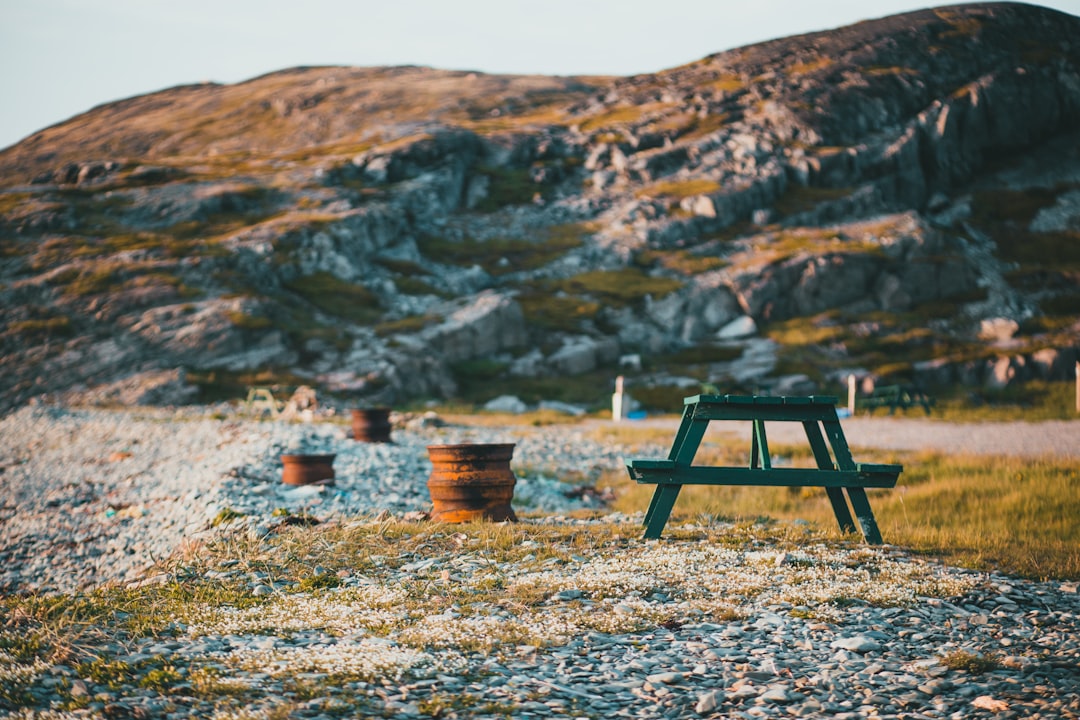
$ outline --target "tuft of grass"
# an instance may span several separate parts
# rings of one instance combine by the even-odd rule
[[[192,370],[187,373],[187,380],[199,388],[200,400],[204,402],[215,402],[246,398],[248,386],[271,386],[276,398],[279,392],[290,392],[299,386],[309,384],[311,379],[298,376],[286,370],[273,368],[254,371],[243,371],[213,370],[206,371]]]
[[[628,125],[638,122],[648,112],[644,106],[634,105],[615,107],[581,121],[580,130],[586,133],[602,130],[608,130],[623,125]]]
[[[582,244],[589,227],[584,224],[570,224],[550,227],[539,233],[533,238],[498,238],[481,241],[470,238],[457,242],[431,236],[421,237],[418,244],[423,254],[438,262],[468,267],[478,264],[490,274],[498,276],[512,272],[535,269],[547,264]]]
[[[211,527],[217,527],[231,522],[234,520],[244,517],[244,513],[239,512],[231,508],[226,507],[219,511],[219,512],[211,522]]]
[[[813,73],[827,68],[834,64],[835,60],[826,56],[807,61],[799,61],[794,63],[787,68],[788,75],[792,77],[797,77]]]
[[[546,188],[532,180],[528,169],[492,167],[484,167],[479,169],[478,174],[487,176],[490,180],[487,195],[477,204],[475,209],[479,212],[486,213],[494,212],[506,206],[524,204],[531,202],[536,194],[544,195]]]
[[[410,316],[396,320],[378,323],[374,327],[375,333],[381,337],[388,337],[396,334],[409,333],[415,333],[429,326],[440,322],[441,318],[435,315],[419,315],[417,316]]]
[[[1037,268],[1051,270],[1080,269],[1080,233],[1073,231],[1034,232],[1028,229],[1031,222],[1040,210],[1053,206],[1060,194],[1075,186],[1064,185],[1053,188],[1033,188],[1022,190],[989,190],[975,193],[972,204],[972,222],[990,234],[996,242],[999,254],[1003,259],[1020,264],[1026,270]]]
[[[708,195],[719,191],[721,187],[719,183],[713,180],[705,179],[689,179],[685,180],[670,180],[657,182],[639,189],[635,193],[637,197],[649,197],[666,198],[676,201],[700,195]]]
[[[62,315],[44,318],[33,318],[11,323],[8,327],[8,332],[26,337],[69,337],[73,332],[70,318]]]
[[[972,674],[983,674],[997,669],[1000,665],[999,659],[992,655],[982,655],[961,650],[957,650],[949,653],[941,658],[942,664],[953,670],[963,671]]]
[[[811,210],[820,203],[837,200],[851,194],[853,188],[834,188],[806,186],[790,184],[785,194],[778,199],[774,205],[774,209],[781,215],[793,215]]]
[[[580,332],[584,325],[596,317],[600,309],[599,303],[576,296],[566,295],[552,295],[544,292],[526,291],[516,298],[522,309],[526,321],[531,325],[545,330],[569,332]]]
[[[729,264],[727,260],[716,256],[708,255],[701,255],[688,250],[658,250],[650,249],[638,252],[634,257],[633,261],[636,266],[646,269],[658,266],[689,277],[725,267]]]
[[[547,288],[574,296],[592,296],[609,304],[620,306],[636,305],[642,302],[647,295],[657,299],[665,296],[681,288],[684,284],[676,279],[650,276],[636,268],[625,268],[617,270],[598,270],[579,274],[566,279],[548,283]]]
[[[259,315],[250,315],[242,311],[237,310],[227,312],[227,319],[237,328],[248,330],[263,330],[271,328],[273,323],[269,318]]]

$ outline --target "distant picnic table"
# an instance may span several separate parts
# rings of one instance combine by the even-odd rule
[[[870,395],[860,400],[859,404],[867,409],[872,414],[876,408],[887,407],[891,416],[898,409],[905,409],[920,405],[928,415],[936,401],[926,393],[915,388],[901,385],[875,387]]]

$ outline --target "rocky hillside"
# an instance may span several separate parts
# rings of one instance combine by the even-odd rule
[[[1031,378],[1065,378],[1080,347],[1080,18],[1033,6],[999,3],[928,10],[722,52],[671,70],[625,78],[496,76],[418,68],[296,68],[233,85],[189,85],[101,106],[0,151],[0,406],[42,394],[88,389],[105,401],[168,402],[232,392],[250,383],[309,384],[356,401],[397,403],[430,396],[482,402],[502,393],[587,404],[603,403],[615,374],[625,374],[638,398],[675,398],[706,383],[730,390],[837,391],[845,374],[937,384],[1003,385]]]

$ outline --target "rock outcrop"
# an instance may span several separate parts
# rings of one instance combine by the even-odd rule
[[[829,381],[845,368],[914,381],[999,386],[1028,379],[1065,377],[1080,340],[1080,134],[1080,18],[1033,6],[993,3],[921,11],[723,52],[674,69],[626,78],[555,78],[488,75],[417,68],[297,68],[234,85],[194,85],[107,104],[36,134],[0,154],[0,397],[4,406],[83,385],[123,388],[128,376],[151,378],[185,367],[187,384],[244,383],[256,375],[291,379],[381,402],[511,389],[531,404],[528,392],[561,391],[560,378],[587,377],[566,401],[602,403],[622,356],[637,356],[630,382],[739,388],[781,386],[771,375],[779,365],[800,389]],[[985,321],[997,318],[1014,330],[1005,343],[979,336]]]

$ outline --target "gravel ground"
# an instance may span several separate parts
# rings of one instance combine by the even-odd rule
[[[268,524],[275,509],[310,510],[322,517],[371,517],[385,511],[401,516],[431,509],[425,483],[431,470],[426,451],[427,444],[471,442],[516,442],[513,465],[517,478],[515,506],[553,513],[601,504],[589,486],[571,486],[555,477],[594,477],[601,469],[620,466],[619,448],[601,446],[583,437],[579,428],[538,428],[525,435],[502,428],[439,427],[395,431],[392,444],[356,443],[347,437],[345,424],[258,421],[235,416],[213,420],[205,410],[187,409],[177,412],[144,409],[125,411],[28,407],[0,419],[0,480],[5,490],[0,509],[0,591],[32,590],[69,592],[114,580],[132,580],[185,541],[200,537],[223,509],[244,513],[250,522]],[[280,454],[299,450],[334,453],[335,485],[289,487],[281,483]]]
[[[842,718],[1080,718],[1080,603],[1076,583],[1038,582],[955,569],[909,556],[892,547],[808,545],[780,552],[766,540],[745,539],[733,548],[724,528],[698,528],[711,541],[667,539],[586,548],[570,534],[544,545],[525,535],[511,560],[494,561],[462,532],[452,535],[458,549],[429,548],[338,573],[339,587],[315,596],[232,559],[206,576],[239,581],[267,602],[247,612],[215,607],[172,637],[148,637],[98,648],[103,657],[132,668],[158,656],[187,672],[209,667],[233,688],[215,700],[185,694],[183,684],[163,693],[147,689],[145,678],[110,684],[68,665],[21,664],[0,645],[0,718],[36,719],[137,717],[240,719],[283,717],[413,717]],[[211,522],[225,508],[241,512],[249,537],[266,538],[274,509],[304,510],[347,523],[388,512],[403,517],[427,510],[428,443],[515,442],[515,505],[545,513],[521,525],[575,527],[566,511],[600,505],[589,480],[622,463],[620,447],[591,440],[590,426],[398,429],[388,446],[347,440],[344,424],[259,422],[232,416],[213,420],[205,409],[109,411],[36,406],[1,418],[0,592],[72,592],[110,581],[169,582],[144,572],[173,549],[213,534]],[[843,422],[852,445],[1076,457],[1078,423],[950,425],[928,420],[855,418]],[[335,452],[336,485],[287,488],[280,483],[279,454],[300,448]],[[539,604],[506,601],[439,605],[440,593],[489,598],[492,581],[512,593],[541,594]],[[320,688],[302,699],[294,691],[298,680]],[[419,607],[407,605],[417,586],[428,588]],[[329,675],[345,671],[352,680],[320,685]],[[799,443],[777,424],[771,438]],[[582,482],[577,488],[554,479],[570,475]],[[661,429],[675,422],[648,420]]]
[[[401,515],[430,509],[425,483],[430,472],[426,444],[463,442],[515,442],[516,506],[555,513],[599,505],[596,494],[588,491],[589,480],[623,464],[621,447],[589,441],[583,434],[600,420],[578,425],[525,428],[445,427],[395,431],[393,445],[357,443],[347,439],[345,424],[257,421],[233,415],[213,420],[206,409],[116,411],[29,406],[0,419],[0,477],[5,491],[0,511],[0,592],[27,589],[68,592],[115,579],[130,581],[181,544],[207,530],[218,513],[227,508],[265,521],[276,508],[300,509],[318,507],[319,514],[346,517],[369,516],[385,511]],[[950,424],[928,420],[889,418],[850,418],[842,421],[851,446],[1033,456],[1080,457],[1080,422]],[[280,484],[280,454],[300,447],[335,453],[336,486],[291,488]],[[771,423],[768,431],[773,442],[806,442],[798,423]],[[675,420],[642,420],[644,425],[675,430]],[[714,422],[718,432],[746,434],[746,428]],[[585,484],[575,488],[554,478],[577,477]]]

